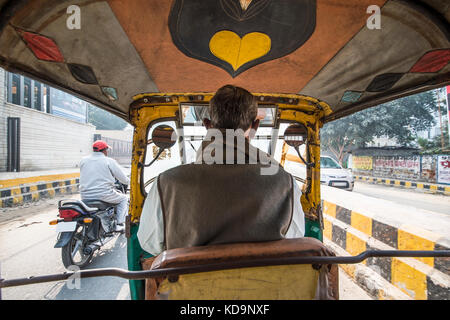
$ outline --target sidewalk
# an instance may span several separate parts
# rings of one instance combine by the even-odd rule
[[[377,184],[382,184],[396,187],[412,189],[418,189],[422,191],[425,191],[433,193],[437,193],[446,195],[450,195],[450,185],[438,184],[429,183],[425,182],[412,181],[396,179],[385,178],[368,176],[362,176],[354,175],[355,180]]]
[[[35,171],[12,173],[0,173],[0,208],[17,206],[29,202],[37,201],[43,198],[52,198],[57,194],[77,193],[79,189],[79,168],[73,168],[69,169],[52,170],[40,171]]]

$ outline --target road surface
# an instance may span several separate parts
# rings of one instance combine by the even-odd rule
[[[372,197],[385,200],[393,201],[393,202],[407,206],[413,206],[417,208],[431,211],[444,214],[450,214],[450,196],[435,194],[429,192],[383,185],[372,184],[364,182],[355,181],[355,186],[352,192],[363,194]]]
[[[54,226],[50,226],[48,222],[56,218],[57,210],[57,202],[60,198],[49,199],[21,208],[17,208],[6,210],[0,210],[0,235],[0,265],[2,278],[7,279],[65,272],[61,259],[61,249],[53,248],[57,236]],[[128,281],[120,278],[106,277],[82,279],[80,283],[73,281],[68,285],[63,281],[8,288],[2,289],[2,299],[35,300],[73,300],[84,299],[88,300],[95,299],[115,300],[130,299]],[[101,252],[97,254],[88,268],[97,268],[114,267],[127,269],[126,246],[126,238],[121,234],[105,246]],[[71,198],[77,199],[80,195],[72,195]]]
[[[21,278],[36,275],[59,273],[66,271],[61,261],[60,250],[53,248],[56,238],[55,228],[47,223],[56,218],[57,210],[57,201],[62,198],[58,198],[42,200],[36,203],[26,205],[22,207],[10,209],[0,209],[0,267],[1,277],[5,279]],[[112,277],[102,277],[100,278],[81,279],[80,283],[63,281],[7,288],[2,290],[2,299],[7,300],[111,300],[126,300],[130,299],[128,280]],[[127,269],[126,252],[126,238],[122,234],[106,245],[94,258],[89,268],[97,268],[114,267]],[[345,300],[370,300],[371,298],[367,293],[356,285],[345,273],[340,271],[340,299]],[[72,195],[71,198],[78,199],[80,195]]]

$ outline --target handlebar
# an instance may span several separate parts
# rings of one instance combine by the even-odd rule
[[[116,268],[93,269],[74,272],[65,272],[61,274],[56,274],[14,279],[8,280],[0,279],[0,289],[10,287],[57,281],[67,280],[76,274],[81,278],[88,278],[106,276],[118,277],[130,280],[139,280],[176,275],[232,269],[255,267],[281,265],[304,264],[315,264],[319,265],[326,264],[354,264],[359,263],[368,258],[375,257],[450,257],[450,250],[420,251],[384,250],[368,250],[356,256],[323,256],[301,257],[270,258],[254,259],[207,264],[196,266],[190,266],[140,271],[132,271]]]

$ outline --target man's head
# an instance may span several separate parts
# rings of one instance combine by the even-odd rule
[[[94,152],[102,152],[103,154],[107,155],[107,152],[110,147],[109,146],[106,142],[101,140],[98,140],[94,142],[92,146]]]
[[[252,94],[246,90],[242,88],[230,85],[226,85],[218,90],[210,102],[209,115],[210,113],[210,120],[206,119],[204,121],[207,128],[228,129],[242,129],[245,133],[250,129],[256,130],[259,125],[259,120],[256,119],[258,111],[256,100]]]

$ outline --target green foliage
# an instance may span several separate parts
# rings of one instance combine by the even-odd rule
[[[88,110],[88,122],[95,126],[97,130],[123,130],[127,126],[127,122],[120,118],[102,109],[96,107],[92,105],[89,105]]]
[[[372,142],[377,137],[386,137],[394,139],[402,146],[410,146],[416,139],[417,132],[427,129],[435,124],[433,113],[438,110],[437,101],[437,96],[433,90],[415,95],[403,98],[362,111],[341,119],[326,124],[321,131],[321,143],[324,150],[330,151],[334,154],[341,164],[344,157],[349,148],[356,147],[363,147]]]
[[[443,121],[443,138],[440,133],[431,139],[419,138],[418,137],[417,142],[421,150],[421,154],[445,154],[450,151],[450,147],[448,127],[447,121]]]
[[[376,136],[386,136],[390,138],[395,138],[400,145],[405,146],[410,146],[416,139],[417,133],[420,131],[426,130],[435,124],[433,114],[438,111],[438,106],[437,97],[434,91],[430,91],[419,94],[403,98],[380,106],[380,109],[384,109],[385,117],[380,119],[381,124],[377,124],[380,128],[380,133]]]

